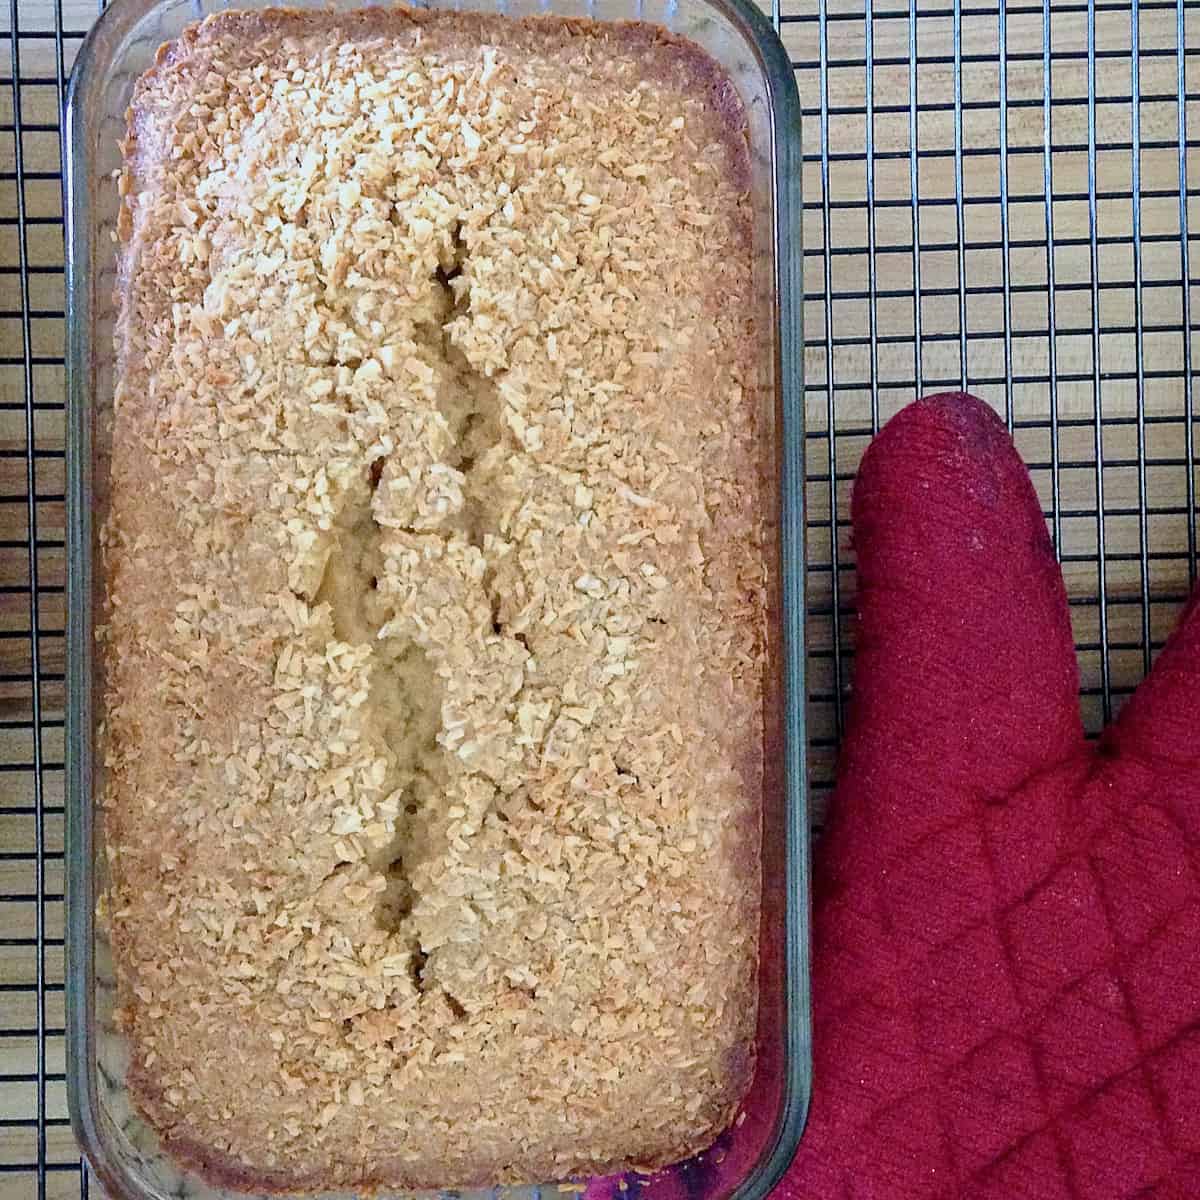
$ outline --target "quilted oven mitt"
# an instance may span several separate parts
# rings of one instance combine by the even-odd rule
[[[1097,745],[1085,742],[1077,706],[1077,668],[1063,583],[1029,477],[1001,423],[985,405],[966,395],[942,395],[913,404],[891,421],[865,456],[852,501],[859,584],[855,696],[830,829],[818,852],[814,937],[815,1068],[810,1123],[778,1200],[1080,1200],[1200,1198],[1200,592],[1193,598],[1152,672]]]

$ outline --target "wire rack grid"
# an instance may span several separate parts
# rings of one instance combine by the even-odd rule
[[[1094,731],[1119,707],[1160,647],[1197,573],[1197,490],[1193,375],[1196,247],[1200,106],[1200,0],[1050,0],[997,4],[906,0],[775,0],[773,14],[794,61],[804,106],[804,204],[811,784],[820,805],[830,788],[851,675],[854,572],[848,525],[849,489],[862,449],[883,420],[918,393],[966,386],[1003,412],[1034,474],[1069,585],[1087,725]],[[7,44],[0,77],[0,1200],[73,1200],[89,1190],[68,1125],[63,1074],[63,691],[64,669],[63,260],[59,132],[64,80],[97,7],[88,0],[9,0],[0,11],[0,36]]]

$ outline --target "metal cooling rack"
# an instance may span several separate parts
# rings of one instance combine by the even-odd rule
[[[805,112],[806,347],[812,783],[818,794],[829,790],[850,675],[854,572],[848,525],[849,490],[861,452],[882,421],[916,394],[966,387],[1004,413],[1038,486],[1066,575],[1082,675],[1081,697],[1088,730],[1098,731],[1145,673],[1196,577],[1197,525],[1193,364],[1196,203],[1200,66],[1200,4],[1180,2],[935,5],[826,1],[813,8],[783,10],[781,31],[794,56]]]
[[[1004,412],[1035,476],[1068,578],[1088,727],[1096,731],[1143,675],[1197,574],[1197,496],[1192,313],[1200,310],[1189,265],[1200,259],[1188,230],[1200,229],[1199,180],[1200,0],[991,5],[776,0],[775,16],[795,63],[805,109],[804,207],[812,784],[819,798],[829,790],[852,662],[853,557],[848,535],[848,490],[861,452],[880,423],[918,392],[966,386]],[[70,1200],[88,1191],[67,1122],[63,1074],[63,266],[58,133],[64,78],[97,7],[89,0],[9,0],[0,28],[7,49],[0,77],[0,1200]]]

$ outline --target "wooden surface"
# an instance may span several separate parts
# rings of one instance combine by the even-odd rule
[[[1099,306],[1093,315],[1089,203],[1086,20],[1064,6],[1053,15],[1052,123],[1057,337],[1049,337],[1043,143],[1042,18],[1013,8],[1008,21],[1008,268],[1015,293],[1005,309],[1000,196],[998,22],[995,14],[963,18],[962,231],[966,294],[961,296],[954,115],[953,25],[949,16],[923,16],[918,23],[921,380],[926,390],[961,384],[960,299],[966,310],[967,385],[1018,418],[1017,441],[1052,512],[1050,404],[1058,405],[1059,522],[1082,665],[1085,715],[1094,729],[1101,717],[1096,498],[1095,404],[1107,423],[1102,431],[1109,659],[1115,704],[1143,673],[1143,587],[1153,643],[1164,638],[1188,584],[1195,513],[1188,513],[1184,358],[1174,11],[1147,11],[1140,22],[1142,354],[1136,336],[1129,10],[1102,12],[1097,24],[1097,145],[1096,160]],[[807,379],[812,761],[814,790],[821,796],[831,780],[837,713],[835,627],[830,611],[835,547],[842,607],[853,602],[853,560],[845,522],[850,479],[873,425],[915,395],[908,19],[898,13],[874,21],[874,172],[867,173],[865,30],[860,4],[830,0],[825,83],[828,119],[821,121],[820,39],[815,7],[789,4],[784,37],[796,60],[804,107],[805,370]],[[23,342],[10,65],[0,92],[0,808],[0,895],[20,898],[0,902],[0,985],[33,985],[36,975],[34,834],[28,580],[24,354],[32,355],[37,515],[46,849],[46,995],[49,1162],[75,1162],[63,1091],[61,904],[63,647],[62,276],[55,41],[23,35],[54,29],[54,5],[37,0],[19,4],[25,191],[31,341]],[[34,1160],[34,1130],[2,1123],[30,1117],[36,1108],[33,1084],[0,1081],[0,1200],[33,1196],[33,1175],[13,1169]],[[0,991],[0,1075],[35,1070],[35,991]],[[85,29],[95,8],[69,0],[62,7],[68,31]],[[77,1173],[51,1171],[48,1196],[77,1197]],[[1143,576],[1138,509],[1146,501],[1149,562]],[[1200,93],[1200,57],[1187,56],[1187,90]],[[1188,10],[1188,41],[1200,48],[1200,11]],[[1200,185],[1199,149],[1187,148],[1188,178]],[[833,300],[826,298],[824,246],[829,235]],[[1200,101],[1188,101],[1188,128],[1200,132]],[[845,620],[837,628],[843,668],[850,664]],[[1198,201],[1187,198],[1189,227],[1200,231]],[[872,231],[865,202],[869,182],[877,200]],[[1150,418],[1140,458],[1136,415]],[[63,65],[67,68],[80,42],[66,38]],[[1057,388],[1048,384],[1051,349],[1057,361]],[[1138,357],[1152,377],[1138,389]],[[830,514],[835,501],[840,524],[831,537]],[[877,346],[872,357],[872,286]],[[1006,379],[1006,321],[1012,370]],[[1193,276],[1200,248],[1189,245]]]

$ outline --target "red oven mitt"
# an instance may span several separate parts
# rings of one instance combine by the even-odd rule
[[[911,405],[887,426],[865,456],[853,497],[859,616],[853,709],[829,831],[818,851],[814,938],[815,1070],[811,1114],[798,1157],[777,1194],[781,1200],[1168,1200],[1200,1199],[1200,593],[1194,596],[1155,668],[1098,744],[1085,743],[1078,712],[1076,659],[1064,587],[1029,475],[995,414],[972,396],[946,394]]]

